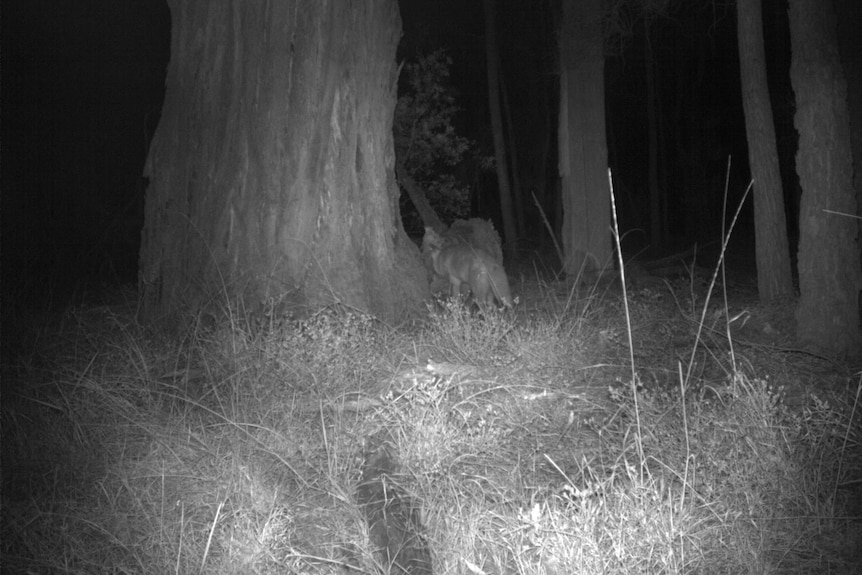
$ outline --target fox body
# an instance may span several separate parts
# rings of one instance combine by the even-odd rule
[[[446,247],[432,247],[431,256],[435,272],[440,275],[449,279],[451,296],[459,297],[462,283],[468,284],[475,300],[480,305],[493,305],[495,298],[506,308],[513,308],[513,303],[510,287],[503,267],[485,251],[465,244],[459,244]]]

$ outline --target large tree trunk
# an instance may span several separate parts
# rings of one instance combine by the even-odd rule
[[[853,171],[846,86],[836,42],[836,23],[831,0],[790,0],[790,23],[792,52],[791,79],[796,98],[795,125],[799,133],[799,148],[796,161],[802,192],[800,211],[799,279],[801,296],[796,314],[800,344],[831,354],[862,356],[862,336],[860,332],[859,295],[862,283],[857,243],[857,223],[852,217],[857,208],[852,182]]]
[[[496,15],[493,5],[493,0],[484,0],[484,7],[486,42],[486,53],[489,96],[489,108],[494,144],[501,213],[503,226],[505,251],[512,258],[517,252],[518,237],[514,214],[502,119],[499,71],[499,56],[496,35]]]
[[[563,24],[560,36],[561,66],[559,131],[559,162],[563,208],[562,240],[565,259],[564,269],[568,275],[602,271],[611,261],[612,255],[610,227],[610,201],[607,174],[607,153],[604,92],[604,63],[601,0],[565,0],[563,7]]]
[[[766,74],[761,5],[761,0],[737,0],[738,28],[738,45],[740,61],[742,91],[751,171],[754,181],[754,204],[756,257],[759,298],[767,302],[792,294],[793,288],[783,195],[773,119]]]
[[[336,301],[389,319],[418,306],[429,290],[417,249],[404,234],[399,215],[392,132],[397,76],[394,53],[402,30],[396,0],[368,0],[361,2],[319,2],[315,0],[286,0],[272,3],[199,0],[171,0],[172,40],[164,108],[144,172],[150,178],[138,276],[147,314],[154,317],[214,298],[241,296],[245,304],[286,306],[292,303],[314,307]]]

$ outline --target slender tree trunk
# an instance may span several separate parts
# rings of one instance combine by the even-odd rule
[[[152,317],[167,316],[203,303],[241,298],[247,308],[277,310],[339,302],[389,319],[420,306],[429,288],[418,250],[403,231],[399,215],[392,132],[397,80],[395,52],[402,30],[396,0],[366,0],[362,2],[320,2],[313,0],[267,2],[171,0],[172,38],[165,104],[144,171],[150,177],[138,275],[146,313]]]
[[[670,128],[678,165],[677,186],[682,192],[685,232],[686,236],[699,242],[717,240],[716,230],[721,231],[721,220],[713,215],[717,212],[711,208],[710,194],[690,192],[710,183],[704,181],[704,173],[709,164],[710,137],[703,137],[713,130],[702,122],[691,122],[689,118],[703,118],[703,89],[707,66],[705,48],[698,46],[694,55],[687,51],[687,45],[684,39],[676,45],[676,75],[677,79],[675,91],[678,104],[674,112]],[[704,226],[712,218],[714,226]]]
[[[409,174],[402,162],[396,160],[396,174],[399,182],[407,192],[410,199],[422,219],[424,226],[433,228],[436,232],[441,233],[447,229],[431,205],[424,190]]]
[[[768,302],[792,294],[793,290],[786,222],[786,218],[773,119],[766,74],[761,0],[737,0],[738,36],[742,91],[751,171],[754,181],[754,204],[756,257],[759,294],[761,301]]]
[[[554,198],[553,189],[548,180],[551,145],[554,134],[551,128],[553,124],[553,112],[549,100],[548,88],[542,84],[537,102],[538,112],[536,116],[537,120],[537,128],[533,132],[534,139],[529,144],[534,149],[530,154],[532,161],[525,166],[528,171],[525,180],[529,186],[524,197],[525,205],[538,203],[537,211],[542,211],[549,221],[549,225],[553,228],[555,220]],[[540,229],[547,231],[544,225]]]
[[[561,234],[565,258],[564,269],[568,275],[576,276],[585,272],[599,272],[611,264],[612,252],[610,226],[610,198],[607,174],[607,153],[604,92],[604,61],[602,27],[602,0],[565,0],[563,7],[563,22],[560,37],[561,62],[559,127],[558,131],[563,219]]]
[[[525,215],[518,155],[518,151],[515,136],[515,127],[513,122],[506,84],[500,72],[500,88],[502,96],[502,102],[505,113],[506,125],[508,129],[504,130],[508,137],[508,144],[507,148],[511,166],[511,185],[513,204],[513,212],[518,238],[526,237],[525,222]]]
[[[646,108],[648,124],[648,190],[650,201],[650,239],[653,249],[659,250],[664,246],[667,235],[663,221],[663,200],[658,179],[658,110],[658,103],[654,70],[655,62],[652,51],[650,24],[650,16],[645,16],[644,21],[644,60],[647,95]]]
[[[860,330],[859,297],[862,282],[857,241],[857,223],[851,216],[858,210],[852,183],[853,171],[849,115],[846,100],[847,90],[837,46],[835,17],[831,0],[790,0],[790,23],[792,52],[791,79],[796,97],[795,125],[799,133],[799,148],[796,161],[802,192],[800,211],[800,239],[798,259],[800,298],[796,314],[798,335],[801,345],[826,353],[858,357],[862,354],[862,334]]]
[[[551,139],[553,135],[551,128],[550,108],[548,104],[548,95],[544,91],[540,99],[541,105],[541,125],[538,146],[534,158],[535,162],[534,167],[536,171],[534,176],[531,180],[539,207],[549,220],[549,225],[554,226],[554,211],[548,199],[554,197],[548,184],[548,164],[550,153]],[[532,197],[528,198],[528,202],[533,201]]]
[[[844,71],[847,82],[848,96],[847,100],[850,117],[851,133],[851,146],[854,162],[854,176],[853,180],[857,203],[858,229],[857,241],[859,249],[860,264],[862,264],[862,33],[862,3],[858,0],[837,0],[835,5],[838,18],[838,30],[839,44]]]
[[[486,51],[489,97],[489,109],[494,143],[501,212],[505,242],[505,251],[510,258],[516,256],[518,240],[512,200],[501,107],[498,43],[496,37],[496,13],[494,9],[493,0],[483,0],[484,8],[486,40]]]

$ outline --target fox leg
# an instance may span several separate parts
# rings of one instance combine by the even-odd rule
[[[450,275],[450,297],[456,300],[460,298],[460,294],[461,282],[459,278]]]
[[[480,260],[470,269],[469,282],[474,301],[481,307],[493,303],[493,296],[488,280],[488,276],[486,266]]]

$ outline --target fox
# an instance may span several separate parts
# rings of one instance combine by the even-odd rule
[[[508,280],[502,265],[484,250],[465,244],[458,244],[445,247],[431,246],[430,252],[435,272],[440,275],[449,279],[451,297],[459,297],[462,283],[468,284],[475,300],[480,306],[493,305],[496,298],[505,308],[513,308],[513,301]]]

